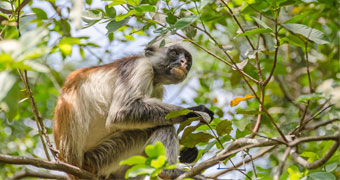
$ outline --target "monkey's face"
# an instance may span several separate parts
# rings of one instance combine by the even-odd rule
[[[191,67],[192,63],[192,57],[190,53],[183,48],[177,45],[174,45],[169,47],[159,49],[156,51],[152,47],[145,50],[145,55],[151,59],[153,66],[155,74],[154,79],[155,83],[168,84],[175,84],[183,81],[186,77]]]

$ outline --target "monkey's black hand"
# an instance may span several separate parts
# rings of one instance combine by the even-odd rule
[[[210,117],[211,119],[210,121],[214,120],[213,119],[214,113],[205,106],[203,105],[198,105],[200,106],[196,106],[187,108],[187,109],[195,111],[199,111],[207,113]],[[198,115],[193,112],[191,112],[187,114],[186,117],[189,118],[193,117],[197,117]]]

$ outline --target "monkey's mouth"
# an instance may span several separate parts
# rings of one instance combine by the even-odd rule
[[[175,78],[179,80],[183,80],[187,75],[188,72],[184,67],[180,66],[178,67],[173,67],[170,71],[170,72]]]

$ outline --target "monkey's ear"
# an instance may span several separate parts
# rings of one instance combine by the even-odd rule
[[[145,56],[147,57],[152,56],[155,50],[154,47],[150,47],[152,46],[145,48]]]

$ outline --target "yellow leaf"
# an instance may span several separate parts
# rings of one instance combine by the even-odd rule
[[[218,103],[218,99],[216,97],[214,98],[213,99],[213,103],[216,103],[214,104]]]
[[[247,94],[243,97],[238,97],[232,100],[230,104],[231,107],[238,105],[241,101],[245,101],[254,97],[254,96]]]

